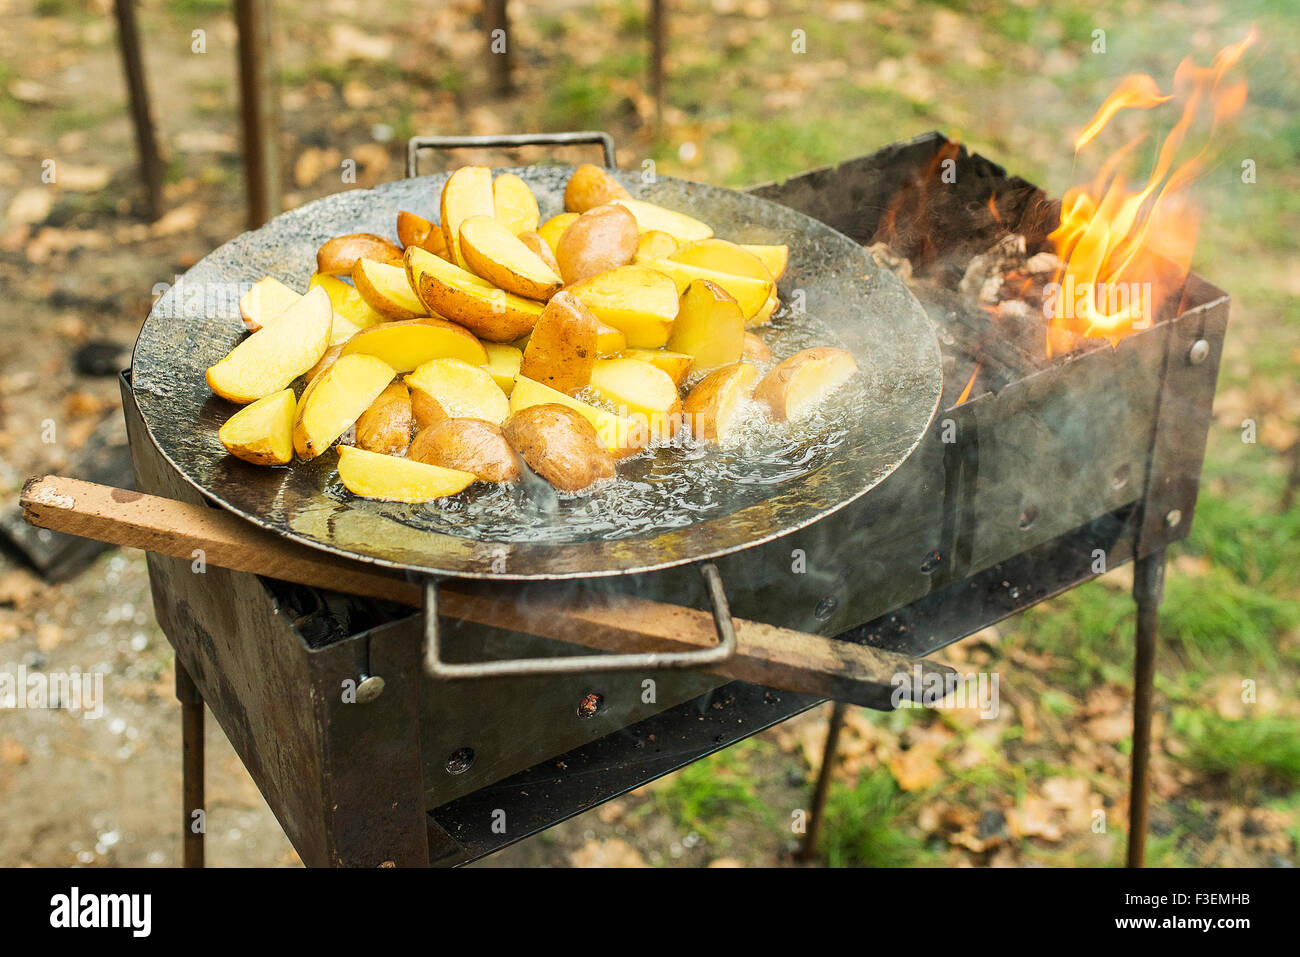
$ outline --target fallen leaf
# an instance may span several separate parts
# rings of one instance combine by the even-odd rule
[[[898,751],[888,760],[888,766],[900,788],[906,791],[920,790],[937,784],[943,777],[943,772],[937,760],[943,746],[937,741],[922,741],[905,750]]]
[[[570,861],[575,867],[590,868],[638,868],[647,866],[640,852],[629,844],[617,837],[606,840],[589,840],[580,848],[570,854]]]
[[[25,764],[28,760],[28,753],[23,745],[13,738],[0,739],[0,759],[9,764]]]

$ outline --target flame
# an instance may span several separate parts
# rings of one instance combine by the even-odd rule
[[[1048,302],[1053,334],[1048,335],[1048,351],[1072,335],[1107,338],[1113,344],[1133,332],[1150,326],[1161,303],[1181,287],[1190,269],[1200,217],[1188,196],[1189,186],[1208,166],[1216,129],[1243,108],[1247,83],[1224,79],[1257,37],[1253,28],[1243,40],[1219,51],[1210,67],[1199,67],[1186,58],[1175,72],[1173,92],[1163,95],[1150,75],[1129,75],[1105,102],[1075,140],[1076,155],[1095,140],[1117,114],[1126,109],[1153,109],[1176,100],[1183,102],[1181,115],[1162,143],[1144,185],[1131,190],[1123,168],[1145,136],[1136,137],[1109,156],[1091,184],[1070,189],[1062,200],[1061,225],[1049,236],[1063,264]],[[1211,112],[1210,134],[1188,159],[1177,159],[1207,101]]]
[[[969,398],[982,366],[982,360],[976,362],[970,377],[965,387],[954,404],[955,407],[965,403]]]

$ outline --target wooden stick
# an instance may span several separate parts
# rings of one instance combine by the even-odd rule
[[[223,510],[57,476],[29,480],[20,497],[26,520],[37,526],[184,559],[202,558],[206,563],[321,588],[384,599],[415,607],[423,604],[423,584],[392,571],[346,559],[281,538]],[[678,651],[711,646],[718,640],[710,612],[570,584],[445,582],[439,592],[443,615],[573,643],[609,652]],[[878,707],[888,706],[896,674],[910,676],[919,664],[924,674],[950,672],[947,668],[894,653],[743,619],[735,619],[738,646],[736,656],[708,670],[724,677]]]

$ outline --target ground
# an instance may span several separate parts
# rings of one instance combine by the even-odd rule
[[[645,3],[512,3],[519,93],[503,101],[487,96],[476,2],[274,4],[286,207],[344,188],[343,161],[355,160],[359,186],[401,176],[405,139],[412,134],[603,128],[615,134],[621,165],[740,187],[853,156],[933,128],[945,131],[1058,195],[1087,174],[1071,153],[1072,136],[1125,73],[1149,71],[1164,88],[1184,55],[1206,62],[1256,22],[1263,41],[1249,54],[1250,103],[1217,143],[1218,166],[1196,188],[1204,213],[1196,268],[1234,297],[1196,528],[1171,559],[1157,682],[1150,860],[1166,865],[1294,865],[1300,833],[1300,515],[1293,504],[1300,464],[1300,288],[1294,268],[1300,215],[1299,23],[1283,0],[1224,2],[890,2],[780,3],[757,0],[673,3],[667,109],[657,134],[645,85]],[[140,5],[146,61],[167,161],[167,216],[145,222],[109,2],[0,0],[0,278],[5,292],[0,326],[11,345],[0,358],[0,478],[12,502],[25,476],[67,469],[99,421],[119,415],[114,379],[77,376],[70,354],[93,339],[130,345],[158,285],[243,229],[233,22],[221,0],[148,0]],[[1123,859],[1132,646],[1128,569],[1121,570],[943,653],[944,661],[1001,675],[1001,712],[989,721],[965,711],[874,713],[851,709],[836,769],[821,857],[828,864],[1109,865]],[[153,619],[141,553],[108,553],[71,582],[48,585],[8,558],[0,568],[0,667],[106,672],[104,717],[86,721],[58,711],[0,710],[0,865],[164,865],[176,862],[179,833],[179,724],[169,648]],[[488,864],[766,865],[791,863],[794,813],[807,806],[827,720],[823,708],[500,854]],[[292,865],[298,860],[219,730],[209,721],[209,861],[215,865]]]

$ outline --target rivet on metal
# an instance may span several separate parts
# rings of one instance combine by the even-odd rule
[[[446,772],[451,775],[459,775],[469,770],[475,760],[475,753],[473,749],[468,747],[462,747],[453,752],[446,761],[445,766]]]
[[[827,620],[833,613],[838,605],[838,600],[836,596],[832,595],[827,595],[818,603],[814,611],[815,617],[819,620]]]
[[[1167,527],[1172,528],[1176,527],[1180,524],[1182,517],[1181,510],[1176,508],[1169,511],[1165,517],[1165,523]]]
[[[602,696],[596,693],[588,693],[580,700],[577,710],[578,717],[589,718],[594,716],[600,708],[603,701]]]
[[[1190,349],[1188,356],[1189,362],[1193,365],[1199,365],[1209,356],[1210,348],[1208,341],[1204,339],[1198,339],[1193,344]]]
[[[379,676],[364,676],[358,684],[356,690],[356,702],[360,704],[367,704],[377,699],[383,692],[385,685],[384,679]]]

